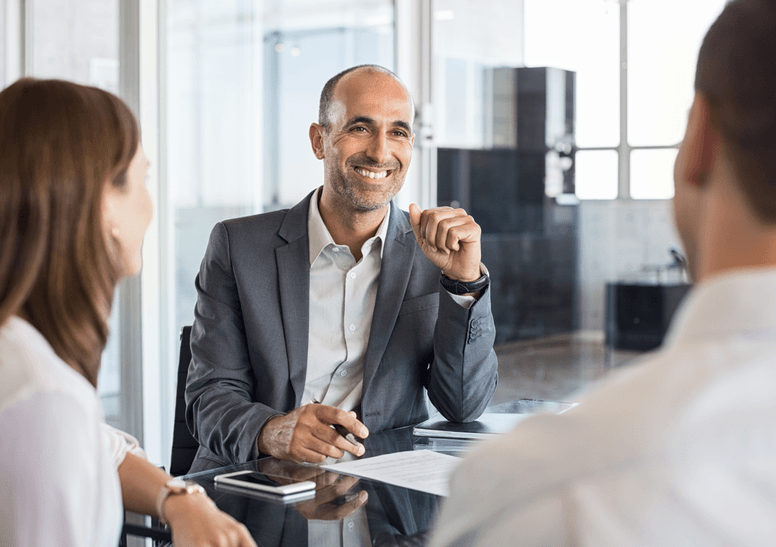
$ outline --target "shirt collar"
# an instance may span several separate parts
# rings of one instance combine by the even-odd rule
[[[323,250],[330,245],[336,245],[321,217],[318,202],[322,187],[319,187],[313,194],[310,201],[308,217],[309,255],[311,267]],[[392,204],[389,201],[386,214],[382,222],[375,235],[367,241],[364,245],[374,245],[378,239],[381,243],[380,248],[380,258],[382,259],[391,211]]]
[[[737,334],[770,332],[776,334],[776,268],[758,268],[722,274],[698,285],[689,292],[680,306],[673,320],[664,346],[670,346],[715,338],[729,337]]]

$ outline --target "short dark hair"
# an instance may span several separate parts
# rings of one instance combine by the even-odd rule
[[[320,96],[318,122],[324,129],[328,131],[330,127],[330,110],[335,88],[338,82],[346,75],[357,70],[364,69],[380,72],[391,76],[404,85],[398,76],[390,70],[382,66],[373,64],[363,64],[348,68],[337,74],[328,80],[324,86]]]
[[[702,93],[708,101],[712,126],[719,132],[730,155],[743,192],[750,206],[760,220],[769,224],[776,223],[776,0],[733,0],[725,8],[706,34],[699,53],[695,84],[696,91]]]

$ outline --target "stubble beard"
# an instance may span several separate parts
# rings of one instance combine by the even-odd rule
[[[335,168],[330,171],[329,176],[330,183],[339,204],[338,208],[344,209],[342,212],[351,211],[362,213],[369,213],[383,208],[391,201],[402,187],[406,173],[399,174],[395,169],[392,175],[394,182],[392,186],[381,191],[377,191],[369,185],[358,179],[355,174],[348,171],[343,173],[340,169]],[[376,199],[367,199],[371,196],[380,196]]]

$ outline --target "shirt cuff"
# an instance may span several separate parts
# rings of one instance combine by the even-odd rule
[[[458,304],[464,308],[469,309],[473,305],[476,300],[473,296],[457,295],[450,293],[448,293],[453,300]]]

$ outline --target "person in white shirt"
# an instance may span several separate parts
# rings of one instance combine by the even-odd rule
[[[682,304],[662,349],[608,379],[577,407],[561,415],[542,415],[529,419],[504,436],[473,451],[456,470],[431,543],[432,547],[540,545],[618,546],[657,545],[773,545],[776,541],[776,174],[776,4],[774,0],[732,0],[709,30],[699,52],[694,99],[685,135],[675,165],[675,218],[696,284]]]
[[[65,547],[102,547],[118,545],[124,509],[151,515],[170,525],[175,546],[256,546],[244,526],[219,510],[200,488],[173,483],[168,475],[147,461],[134,439],[106,425],[96,388],[101,356],[108,333],[107,324],[114,290],[120,278],[137,274],[141,267],[141,245],[152,216],[152,202],[144,183],[149,164],[139,142],[139,128],[129,108],[118,98],[102,90],[62,81],[25,78],[0,91],[0,445],[0,544],[12,547],[54,545]]]

